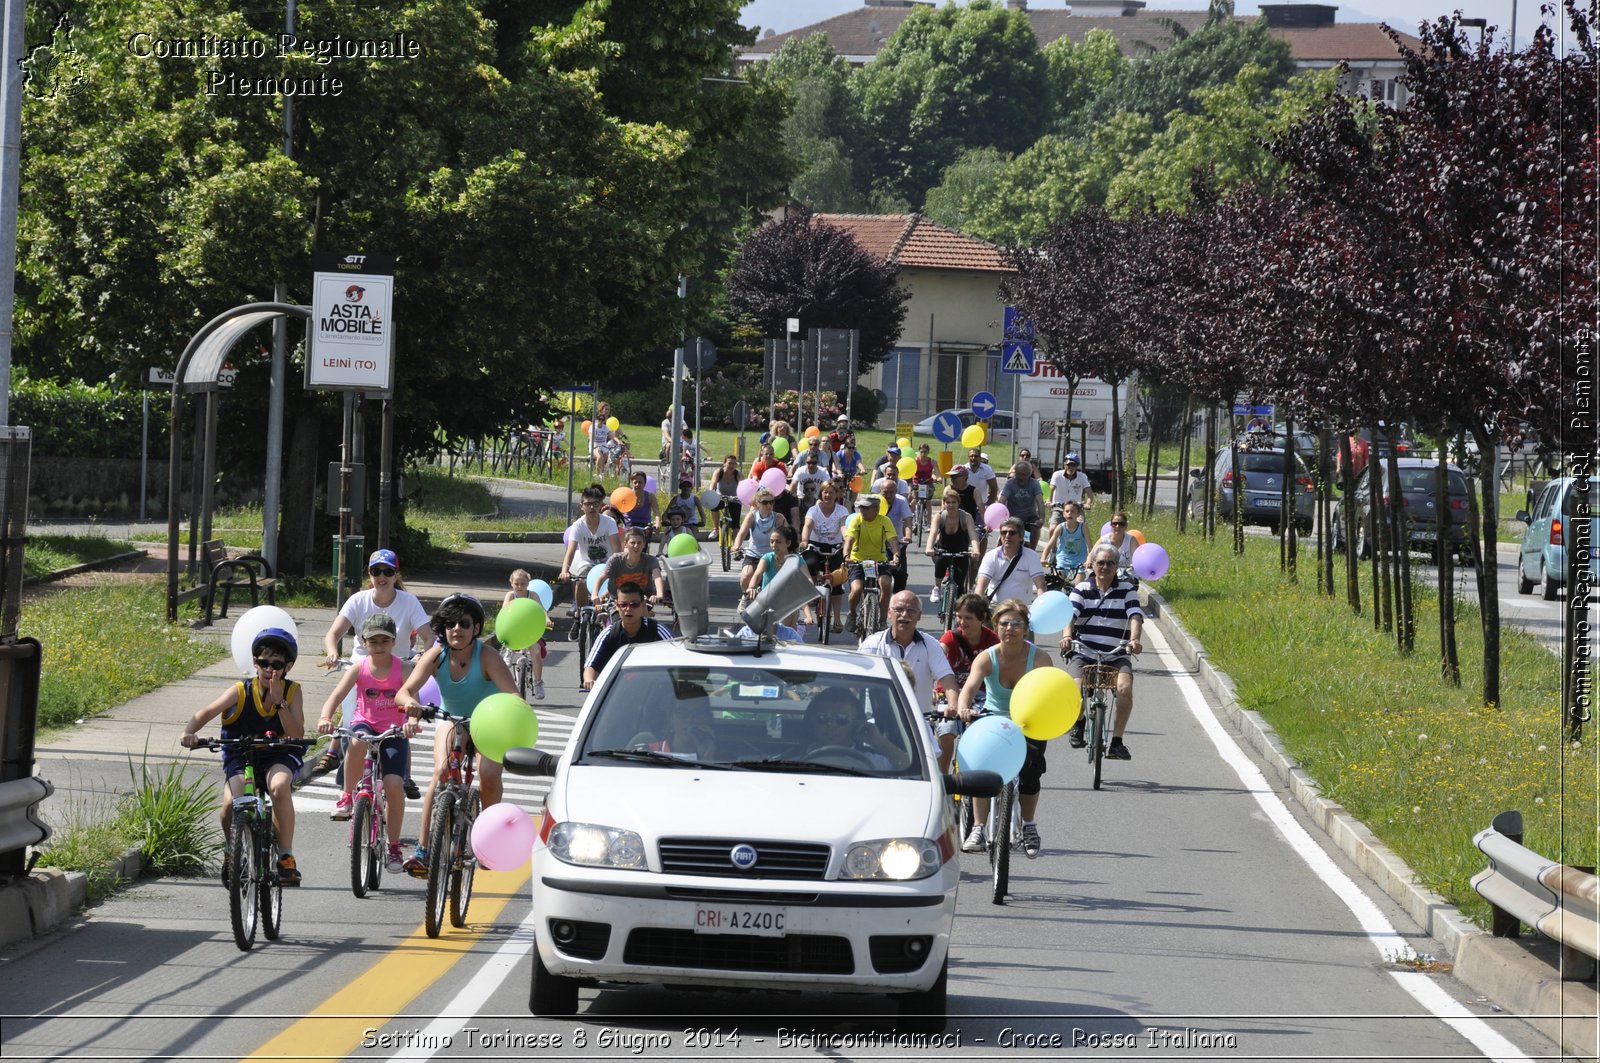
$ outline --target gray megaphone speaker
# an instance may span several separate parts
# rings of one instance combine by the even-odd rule
[[[696,553],[675,557],[668,555],[660,558],[678,619],[679,636],[687,641],[705,634],[709,629],[709,595],[710,557],[698,550]]]
[[[761,637],[774,637],[778,622],[819,596],[803,558],[792,554],[772,580],[740,614],[741,618],[749,628]]]

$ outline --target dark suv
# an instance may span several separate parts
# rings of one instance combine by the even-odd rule
[[[1285,469],[1285,452],[1280,448],[1254,448],[1238,450],[1244,481],[1243,519],[1245,523],[1269,525],[1276,528],[1281,521],[1282,486]],[[1218,499],[1218,517],[1225,521],[1232,521],[1236,478],[1233,471],[1231,450],[1218,451],[1213,467],[1206,476],[1198,468],[1189,471],[1193,482],[1190,503],[1191,516],[1199,517],[1204,505],[1203,491],[1209,482]],[[1297,454],[1293,459],[1292,497],[1295,521],[1302,532],[1309,532],[1313,524],[1314,483],[1305,463]]]
[[[1401,492],[1400,506],[1406,524],[1408,547],[1432,552],[1436,549],[1439,521],[1435,482],[1438,463],[1435,459],[1401,457],[1397,459]],[[1468,494],[1471,489],[1470,480],[1459,467],[1447,465],[1447,505],[1450,512],[1450,546],[1465,564],[1475,564],[1476,552],[1468,524]],[[1371,555],[1371,544],[1368,537],[1368,517],[1370,510],[1370,494],[1367,481],[1363,478],[1356,492],[1358,553],[1364,558]],[[1342,548],[1344,531],[1343,507],[1354,500],[1346,498],[1336,503],[1332,519],[1333,542],[1336,549]],[[1380,468],[1386,493],[1388,474]]]

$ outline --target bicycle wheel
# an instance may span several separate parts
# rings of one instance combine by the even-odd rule
[[[258,857],[259,869],[258,905],[263,934],[269,940],[277,940],[280,933],[282,913],[282,885],[277,872],[278,848],[270,817],[266,819],[259,828],[266,836],[260,848]]]
[[[578,622],[577,639],[578,644],[577,665],[579,673],[579,684],[583,682],[583,673],[593,634],[591,628],[593,622],[591,618],[580,617]]]
[[[941,622],[945,631],[952,630],[956,622],[957,610],[957,601],[960,596],[960,592],[953,577],[947,574],[941,593]]]
[[[532,676],[531,660],[526,653],[516,652],[513,656],[513,672],[514,684],[520,697],[527,703],[532,693],[531,674]]]
[[[355,897],[364,899],[369,887],[369,862],[373,853],[373,803],[370,795],[360,794],[355,801],[350,822],[351,833],[349,838],[351,887]]]
[[[257,925],[257,905],[258,873],[255,842],[246,812],[236,809],[230,827],[227,858],[230,919],[236,944],[241,951],[249,951],[253,946]]]
[[[818,644],[826,645],[830,643],[832,634],[832,622],[837,604],[831,592],[831,585],[826,585],[822,591],[820,603],[817,608],[818,618]]]
[[[1013,807],[1016,797],[1016,781],[1012,780],[1007,783],[992,803],[988,825],[988,847],[992,876],[992,903],[1003,906],[1009,882],[1009,866],[1012,847],[1010,827]]]
[[[1103,762],[1105,753],[1105,738],[1103,721],[1105,710],[1103,692],[1097,691],[1092,700],[1089,725],[1090,732],[1089,757],[1092,766],[1093,788],[1098,791],[1101,787]]]
[[[731,568],[731,551],[733,534],[732,530],[725,522],[721,524],[719,538],[720,544],[722,568],[725,573],[729,572]]]
[[[425,903],[425,930],[428,937],[438,937],[443,924],[449,891],[451,849],[454,838],[455,804],[456,796],[453,792],[442,792],[437,795],[437,802],[429,834],[427,880]]]
[[[465,804],[465,811],[457,817],[455,832],[455,852],[452,864],[450,891],[450,920],[453,927],[464,928],[471,899],[476,866],[476,859],[471,849],[470,838],[473,824],[482,807],[478,790],[472,789],[468,794]]]
[[[386,809],[387,796],[381,785],[380,773],[380,788],[377,796],[372,799],[372,811],[366,884],[368,890],[374,890],[380,887],[385,866],[387,850]]]

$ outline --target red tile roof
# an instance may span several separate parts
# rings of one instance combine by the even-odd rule
[[[936,223],[919,214],[817,214],[816,217],[851,233],[858,243],[873,257],[907,268],[1003,273],[1011,271],[999,249],[987,242]]]

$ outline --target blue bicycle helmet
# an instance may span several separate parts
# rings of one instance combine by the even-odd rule
[[[288,661],[292,663],[296,660],[298,651],[297,641],[292,634],[281,628],[269,627],[259,631],[251,642],[251,652],[252,656],[259,654],[264,645],[271,644],[280,646],[285,650]]]

